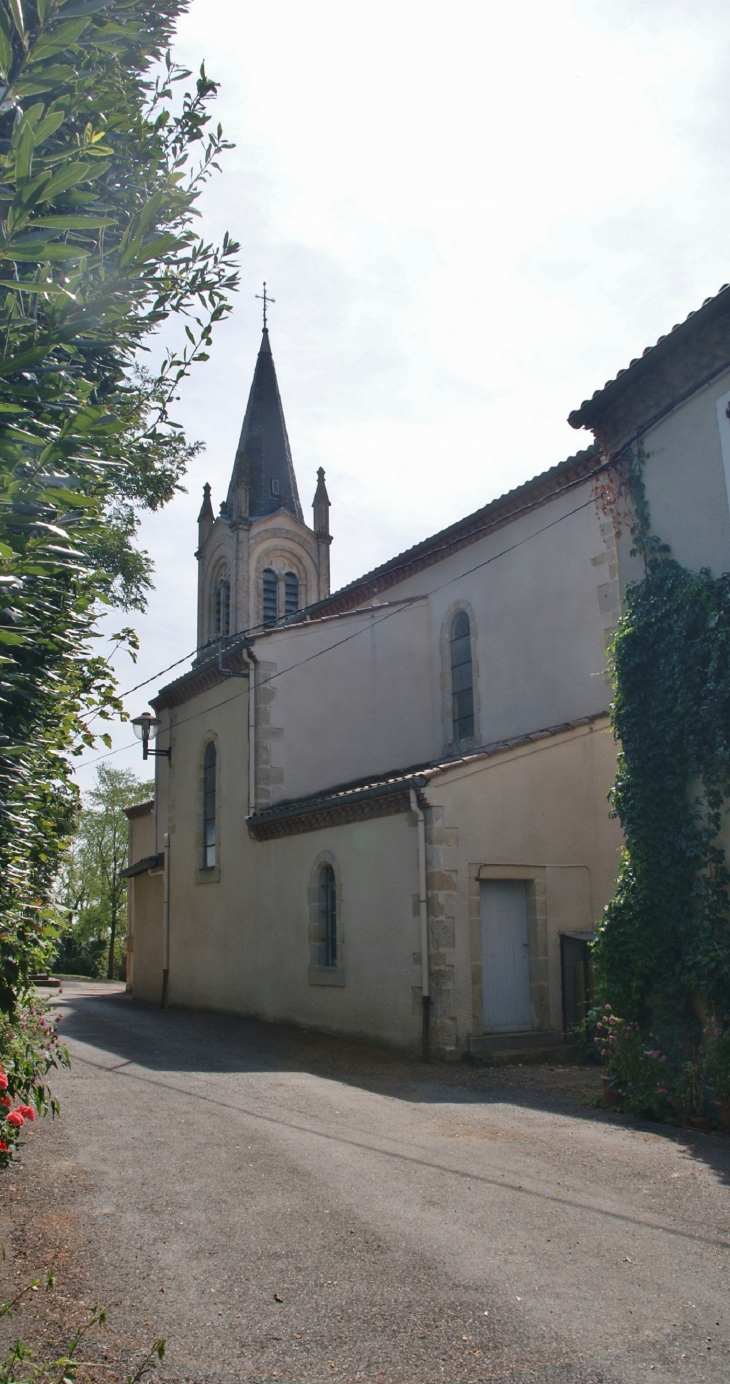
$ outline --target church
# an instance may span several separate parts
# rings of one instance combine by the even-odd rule
[[[268,331],[264,331],[227,494],[215,512],[207,484],[198,521],[197,654],[189,670],[160,690],[154,701],[155,799],[130,808],[128,988],[143,1001],[248,1015],[372,1041],[439,1058],[555,1055],[569,1042],[590,998],[589,944],[614,886],[623,841],[608,802],[618,754],[609,721],[607,655],[627,584],[643,574],[633,549],[625,463],[640,452],[653,529],[682,564],[730,571],[730,289],[726,286],[569,415],[585,441],[578,452],[333,593],[330,589],[331,506],[322,469],[308,480],[312,522],[302,508]]]

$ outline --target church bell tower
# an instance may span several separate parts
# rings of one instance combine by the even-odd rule
[[[221,637],[275,626],[305,607],[329,596],[329,507],[323,468],[318,468],[311,529],[304,521],[266,321],[267,294],[264,284],[264,324],[262,338],[226,499],[221,504],[218,516],[214,515],[209,484],[205,484],[203,502],[198,519],[198,651]]]

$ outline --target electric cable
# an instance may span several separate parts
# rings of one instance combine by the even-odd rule
[[[426,591],[402,600],[397,606],[361,628],[285,668],[264,677],[257,683],[258,687],[269,685],[274,681],[288,673],[302,667],[329,652],[372,630],[373,625],[382,623],[409,608],[416,602],[427,599],[468,576],[488,566],[595,503],[595,497],[591,496],[587,500],[538,529],[467,570]],[[235,699],[238,695],[237,691],[229,697],[202,710],[175,721],[170,730],[186,724],[190,720],[208,712]],[[559,493],[564,493],[594,476],[595,472],[588,477],[583,477],[563,488]],[[95,763],[121,751],[113,750],[88,763]],[[256,626],[247,631],[227,637],[232,640],[261,627]],[[305,622],[287,627],[293,629],[306,628]],[[152,681],[162,674],[157,673],[146,681]],[[191,655],[185,655],[178,663],[183,661]],[[138,687],[146,685],[142,682]],[[177,665],[173,663],[170,668]],[[162,672],[170,670],[165,668]]]

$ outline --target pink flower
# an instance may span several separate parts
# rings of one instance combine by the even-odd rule
[[[21,1114],[19,1110],[15,1110],[7,1116],[7,1121],[13,1128],[19,1128],[23,1126],[25,1122],[23,1115]]]
[[[0,1071],[0,1090],[6,1090],[8,1086],[8,1079],[4,1072]]]
[[[19,1105],[17,1108],[17,1113],[21,1114],[25,1120],[33,1122],[35,1119],[35,1112],[34,1108],[28,1105]]]

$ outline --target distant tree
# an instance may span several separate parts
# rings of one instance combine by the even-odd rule
[[[128,821],[123,808],[143,800],[153,792],[154,782],[140,782],[131,771],[119,770],[102,764],[98,767],[95,787],[87,794],[78,829],[67,858],[62,876],[61,903],[67,922],[60,940],[56,969],[98,974],[103,960],[107,978],[113,979],[123,955],[121,947],[126,935],[127,880],[123,873],[128,863]]]

